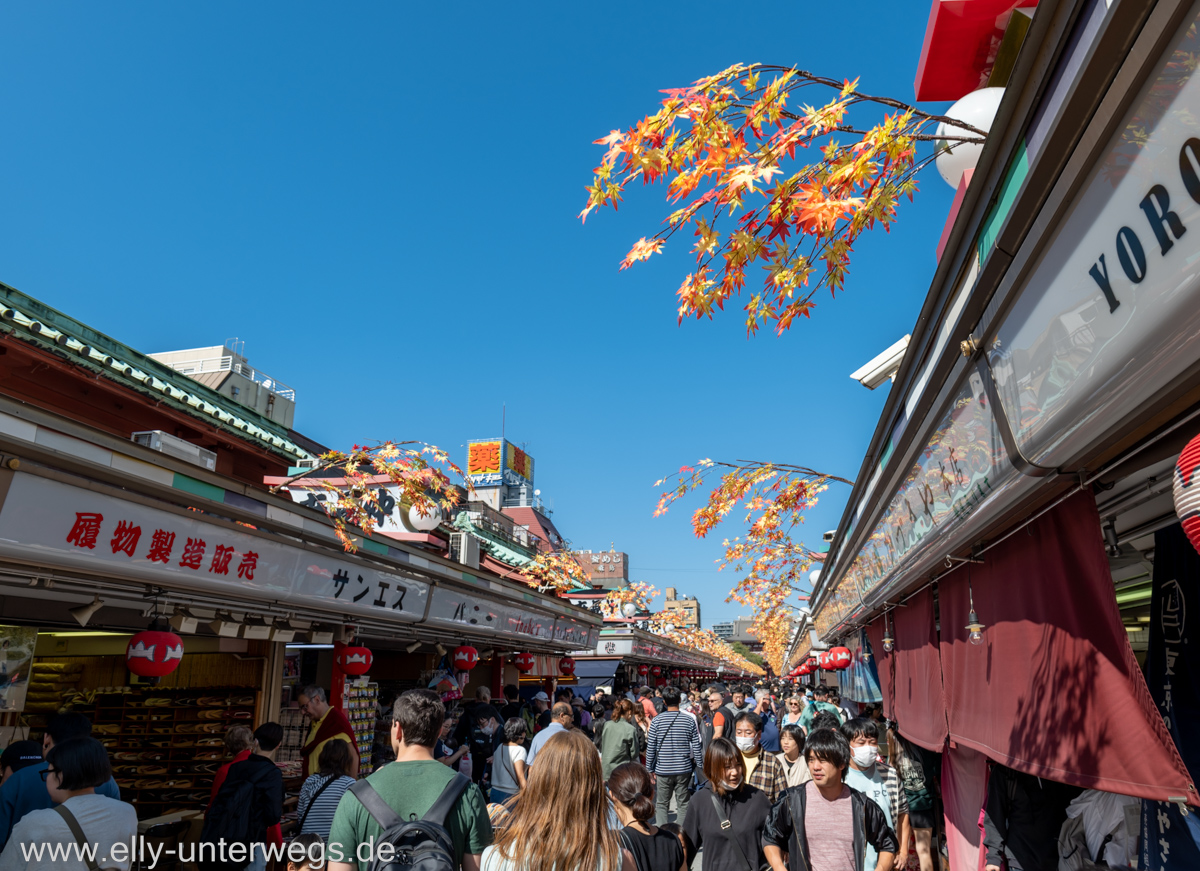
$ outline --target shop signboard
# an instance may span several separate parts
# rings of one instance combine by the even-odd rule
[[[608,551],[593,552],[589,551],[580,551],[575,554],[576,559],[591,582],[608,585],[615,582],[628,582],[629,578],[628,561],[628,555],[622,552]]]
[[[1150,397],[1196,365],[1200,323],[1200,134],[1194,119],[1200,112],[1200,79],[1193,60],[1200,51],[1199,17],[1193,9],[1154,74],[1147,81],[1046,246],[988,353],[1004,411],[1026,459],[1050,468],[1068,464],[1093,447],[1110,429],[1137,417]]]
[[[378,532],[383,535],[394,534],[402,535],[420,531],[419,526],[427,530],[432,527],[443,517],[440,506],[432,505],[430,513],[423,519],[412,507],[405,507],[402,500],[401,488],[393,484],[378,484],[370,488],[375,494],[376,502],[364,505],[364,511],[374,520]],[[339,500],[336,492],[306,484],[309,479],[300,479],[287,487],[286,491],[294,501],[310,508],[324,511],[327,504]]]
[[[865,598],[895,575],[902,565],[974,514],[1015,472],[1006,454],[984,392],[981,376],[974,372],[966,378],[881,518],[814,618],[814,625],[823,636],[856,610],[863,607]]]
[[[504,439],[489,439],[468,443],[467,475],[475,487],[493,487],[505,484],[512,486],[532,486],[534,478],[534,461],[524,450]]]
[[[365,617],[405,623],[424,622],[467,626],[499,635],[549,640],[553,637],[556,616],[443,585],[437,587],[426,618],[429,583],[305,548],[248,534],[208,520],[199,512],[183,515],[33,475],[17,473],[12,480],[0,514],[0,556],[69,570],[131,579],[164,586],[267,603],[287,603],[350,617]]]

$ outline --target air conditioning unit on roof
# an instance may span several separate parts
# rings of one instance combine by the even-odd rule
[[[473,568],[479,568],[480,562],[480,553],[479,540],[468,532],[458,532],[450,534],[450,559]]]
[[[159,430],[132,432],[132,441],[142,446],[193,464],[211,471],[215,471],[216,453]]]

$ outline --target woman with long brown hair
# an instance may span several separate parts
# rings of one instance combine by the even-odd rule
[[[613,720],[607,723],[601,734],[599,749],[602,761],[603,775],[606,780],[617,766],[629,762],[638,760],[642,745],[639,741],[639,731],[632,721],[636,707],[626,699],[619,699],[614,707]]]
[[[482,855],[480,871],[637,871],[631,855],[621,847],[617,832],[609,824],[609,806],[600,760],[595,747],[581,731],[572,729],[555,735],[544,744],[537,756],[538,764],[532,767],[526,786],[505,827]]]

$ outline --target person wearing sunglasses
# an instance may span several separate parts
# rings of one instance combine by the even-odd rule
[[[781,726],[794,725],[799,725],[803,712],[803,706],[799,697],[794,695],[786,699],[785,710],[780,723]]]
[[[47,764],[39,773],[53,808],[34,810],[17,822],[0,858],[0,867],[10,871],[86,871],[90,867],[128,871],[131,861],[129,847],[137,833],[137,816],[133,805],[106,796],[96,791],[112,777],[108,751],[95,739],[87,737],[70,739],[54,745],[47,753]],[[76,849],[66,854],[50,851],[74,844]],[[44,851],[32,851],[30,847],[44,846]],[[90,852],[92,864],[85,858]]]

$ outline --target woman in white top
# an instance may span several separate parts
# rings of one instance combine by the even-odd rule
[[[505,828],[498,833],[494,844],[483,851],[480,865],[482,871],[637,871],[632,855],[621,847],[617,832],[608,825],[610,807],[603,780],[600,758],[592,742],[579,730],[572,729],[553,735],[540,749],[520,801],[516,803]]]
[[[98,740],[91,738],[75,738],[54,745],[47,754],[48,767],[41,773],[50,799],[59,807],[32,811],[17,821],[0,858],[0,868],[4,871],[87,871],[88,866],[78,849],[94,850],[96,864],[101,870],[128,871],[131,864],[129,847],[137,833],[137,815],[132,805],[96,793],[94,788],[108,782],[112,774],[108,754]],[[26,855],[25,850],[41,845],[45,851]],[[69,851],[65,855],[61,852],[65,846]],[[73,830],[73,826],[79,829],[78,837]]]
[[[791,724],[783,726],[780,730],[780,744],[782,751],[776,755],[783,767],[786,777],[786,783],[789,788],[801,785],[811,780],[811,773],[803,754],[805,739],[804,733],[800,725]]]
[[[504,743],[493,753],[490,797],[491,803],[504,804],[515,798],[526,787],[526,762],[527,754],[524,745],[528,728],[522,717],[511,717],[504,723]]]

